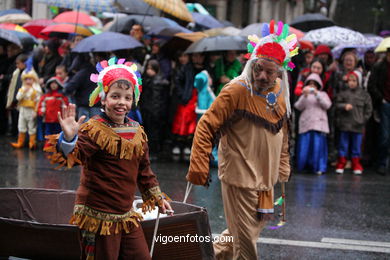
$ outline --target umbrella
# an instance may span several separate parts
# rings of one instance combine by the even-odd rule
[[[103,32],[103,33],[96,35],[88,37],[80,41],[77,45],[72,51],[81,53],[82,52],[108,52],[125,49],[130,49],[143,46],[142,44],[131,36],[115,32]]]
[[[174,58],[177,52],[178,51],[182,50],[183,51],[187,49],[192,43],[204,38],[208,35],[202,32],[192,32],[190,33],[178,33],[176,34],[161,47],[161,52],[170,57]]]
[[[118,9],[123,12],[130,14],[146,15],[150,15],[159,16],[160,12],[160,11],[146,3],[145,1],[141,0],[116,0],[116,4],[118,5]]]
[[[179,27],[179,24],[178,24],[174,21],[170,19],[156,16],[131,15],[129,15],[125,17],[120,17],[113,23],[109,29],[111,31],[127,33],[129,33],[130,30],[133,24],[137,23],[142,25],[145,32],[146,33],[148,33],[152,28],[156,27],[167,26]]]
[[[1,28],[14,31],[27,32],[22,26],[16,24],[10,23],[2,23],[1,25],[0,23],[0,28]]]
[[[33,20],[29,22],[24,24],[23,27],[25,29],[32,35],[38,38],[48,39],[48,37],[41,34],[40,33],[43,29],[52,23],[52,20],[46,19],[36,19],[38,20]]]
[[[247,50],[247,42],[244,36],[215,36],[213,37],[207,37],[200,40],[191,44],[185,52],[187,53],[208,52],[215,51],[238,50]]]
[[[49,6],[55,6],[68,9],[83,10],[97,12],[116,12],[117,10],[116,6],[114,5],[115,1],[113,0],[35,0],[35,2],[37,2],[45,4]]]
[[[92,26],[96,24],[88,14],[81,12],[72,11],[68,11],[66,12],[60,13],[60,14],[56,16],[53,20],[53,22],[58,23],[69,23],[80,24],[88,26]]]
[[[22,47],[22,44],[20,40],[16,35],[17,34],[12,33],[12,31],[8,31],[10,30],[0,28],[0,39],[2,39],[4,41],[16,44],[17,45],[20,47]]]
[[[167,13],[177,18],[188,22],[192,22],[193,20],[191,14],[188,10],[183,0],[143,0],[150,5]]]
[[[219,28],[210,29],[203,32],[209,36],[216,36],[220,35],[235,36],[240,35],[241,31],[240,29],[231,26],[227,27]]]
[[[38,44],[38,42],[36,38],[30,34],[26,32],[12,31],[19,39],[21,41],[22,45],[25,50],[32,50],[33,46]]]
[[[30,15],[26,14],[24,11],[17,9],[10,9],[6,10],[0,11],[0,23],[13,23],[18,24],[25,23],[31,20],[32,19]]]
[[[388,38],[383,39],[380,43],[375,50],[375,52],[386,52],[389,47],[390,49],[390,37],[386,37]]]
[[[261,31],[264,23],[255,23],[247,26],[243,29],[242,30],[240,34],[242,36],[247,36],[255,34],[253,35],[261,36]],[[305,35],[303,32],[291,26],[289,26],[289,34],[296,34],[297,38],[300,39]],[[277,30],[277,27],[276,24],[274,29]]]
[[[307,33],[302,39],[303,40],[310,41],[315,44],[324,44],[329,46],[348,45],[364,45],[367,43],[367,39],[364,35],[359,32],[349,29],[341,27],[334,26],[313,30]]]
[[[189,30],[184,27],[180,26],[170,26],[165,25],[161,26],[155,27],[148,31],[148,35],[162,36],[165,37],[171,37],[177,33],[189,33],[193,32]]]
[[[64,23],[53,23],[41,31],[41,35],[42,34],[49,37],[54,37],[56,36],[62,38],[67,38],[69,34],[79,34],[85,36],[90,36],[94,34],[88,29],[88,28],[81,25],[72,24]]]
[[[211,15],[198,13],[192,13],[192,16],[195,21],[195,23],[199,25],[208,29],[215,28],[224,27],[224,25]]]
[[[325,27],[333,26],[335,23],[327,17],[319,13],[309,13],[296,17],[290,24],[290,25],[298,29],[306,32],[315,29],[317,29]]]
[[[366,51],[370,50],[374,50],[383,39],[382,37],[376,36],[366,36],[367,39],[365,44],[347,44],[339,45],[335,47],[332,49],[332,53],[333,57],[340,58],[342,51],[347,48],[352,48],[356,49],[356,52],[359,58],[363,58]]]

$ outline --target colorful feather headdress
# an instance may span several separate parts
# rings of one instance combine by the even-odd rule
[[[245,57],[249,59],[258,58],[266,58],[271,60],[282,66],[286,70],[292,70],[295,66],[291,61],[292,57],[298,54],[297,39],[295,34],[288,35],[289,31],[289,25],[279,21],[277,25],[277,29],[275,32],[275,24],[274,20],[271,20],[269,25],[266,23],[263,25],[261,33],[263,38],[259,39],[256,35],[252,35],[248,36],[249,42],[247,46],[249,52]]]
[[[93,82],[97,83],[97,86],[94,91],[90,94],[89,99],[89,105],[92,106],[101,100],[104,100],[106,95],[108,92],[111,85],[115,82],[119,80],[125,80],[131,82],[134,87],[134,99],[136,104],[138,103],[142,89],[142,82],[141,75],[137,69],[137,64],[130,62],[126,62],[125,59],[118,59],[115,57],[113,57],[108,60],[104,60],[96,64],[96,68],[99,74],[91,74],[90,79]]]
[[[38,82],[39,81],[38,76],[33,67],[33,61],[32,56],[28,58],[25,63],[26,67],[23,71],[21,77],[22,80],[25,80],[27,78],[31,78],[36,82]]]

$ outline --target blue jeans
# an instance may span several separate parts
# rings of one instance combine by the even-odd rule
[[[327,160],[328,156],[327,143],[327,139],[326,134],[316,131],[310,131],[305,133],[299,134],[298,138],[297,155],[297,167],[299,171],[301,171],[308,166],[315,172],[321,171],[322,172],[326,172],[327,168]]]
[[[84,115],[86,117],[84,121],[85,122],[86,122],[92,117],[101,113],[101,108],[99,107],[89,107],[79,106],[81,107],[77,107],[77,117],[79,118]]]
[[[351,149],[351,158],[359,157],[360,159],[361,155],[361,151],[362,139],[363,134],[346,131],[340,131],[339,148],[339,156],[342,157],[347,157],[349,154],[349,146]]]
[[[386,103],[381,105],[380,116],[380,131],[378,143],[379,143],[378,151],[379,149],[378,161],[379,165],[377,166],[386,166],[386,162],[387,162],[390,143],[390,103]]]
[[[61,127],[59,123],[45,123],[45,135],[48,135],[57,134],[61,132]]]

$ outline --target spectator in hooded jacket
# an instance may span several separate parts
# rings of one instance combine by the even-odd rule
[[[336,167],[336,172],[342,174],[347,161],[348,154],[350,149],[351,151],[350,155],[352,163],[352,169],[354,174],[362,174],[363,168],[360,162],[361,156],[361,148],[364,128],[366,123],[370,117],[372,112],[372,107],[370,95],[362,88],[362,75],[360,71],[356,70],[347,74],[347,82],[348,88],[337,95],[335,103],[337,118],[337,125],[340,132],[338,155],[338,161]]]
[[[327,111],[331,106],[331,102],[326,92],[322,91],[323,87],[323,83],[318,74],[313,73],[305,80],[305,85],[310,87],[304,89],[302,94],[294,106],[301,112],[299,120],[299,133],[297,151],[297,168],[301,171],[308,165],[316,174],[320,175],[327,171],[327,160],[328,156],[326,135],[329,133],[329,129]]]
[[[38,106],[38,115],[42,117],[44,125],[45,132],[45,136],[48,135],[56,134],[61,132],[61,127],[58,120],[58,113],[62,111],[63,108],[67,107],[69,103],[67,97],[62,94],[63,84],[61,78],[57,77],[51,77],[46,83],[46,94],[41,97]],[[44,148],[48,146],[46,141]]]

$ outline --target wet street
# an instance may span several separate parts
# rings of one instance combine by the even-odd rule
[[[378,175],[371,169],[367,169],[362,176],[355,176],[347,170],[343,175],[337,175],[330,171],[326,174],[321,176],[305,173],[295,173],[290,182],[286,185],[287,211],[287,224],[279,229],[271,229],[277,224],[278,220],[269,223],[268,227],[263,231],[258,241],[258,247],[262,259],[390,259],[390,172],[385,176]],[[8,143],[12,139],[0,137],[0,187],[42,188],[74,190],[78,187],[80,168],[64,171],[55,170],[53,165],[49,163],[42,151],[30,151],[26,148],[18,150],[12,149]],[[223,208],[219,181],[217,177],[217,168],[212,168],[212,182],[210,188],[198,187],[193,187],[187,202],[193,204],[207,208],[209,215],[212,234],[219,234],[225,227]],[[168,194],[173,200],[182,201],[184,196],[186,185],[185,175],[189,166],[185,163],[171,162],[167,163],[153,162],[152,167],[158,177],[162,190]],[[276,185],[275,197],[280,196],[280,187]]]

